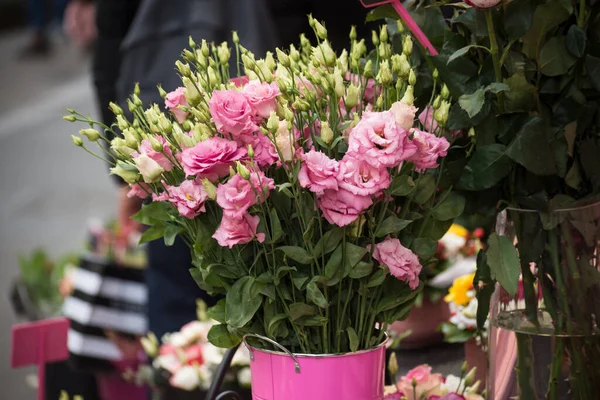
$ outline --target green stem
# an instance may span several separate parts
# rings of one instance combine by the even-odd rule
[[[532,349],[532,336],[525,334],[515,333],[517,344],[517,364],[516,368],[517,372],[517,377],[519,388],[519,398],[524,399],[538,399],[534,379],[534,357]]]
[[[484,13],[485,15],[490,43],[490,54],[491,52],[494,67],[495,75],[496,82],[502,83],[502,77],[501,66],[499,56],[499,50],[496,36],[494,28],[491,8],[487,8]],[[503,98],[502,93],[498,93],[498,99],[500,110],[504,110],[503,103]]]
[[[580,29],[583,29],[585,24],[585,12],[586,0],[580,0],[579,7],[579,12],[577,24]]]
[[[554,356],[551,368],[551,374],[547,392],[546,399],[551,400],[558,400],[558,383],[563,363],[563,359],[565,346],[565,339],[561,337],[556,337],[555,342]]]

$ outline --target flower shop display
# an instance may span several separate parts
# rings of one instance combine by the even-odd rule
[[[482,387],[481,381],[476,380],[476,372],[477,368],[473,367],[467,373],[467,363],[464,363],[460,377],[448,374],[445,378],[442,374],[436,373],[432,373],[432,367],[426,364],[420,365],[412,369],[398,379],[394,385],[386,386],[384,391],[385,395],[384,400],[482,400],[485,398],[481,395]],[[396,377],[398,368],[395,358],[390,360],[388,367],[389,372]]]
[[[423,266],[434,256],[438,241],[462,211],[465,200],[452,190],[454,177],[441,174],[453,137],[446,128],[452,101],[449,90],[436,74],[412,65],[413,41],[406,32],[394,32],[394,44],[386,26],[372,36],[375,50],[367,54],[367,45],[350,32],[350,49],[337,55],[328,43],[325,25],[308,17],[318,41],[315,45],[302,35],[300,48],[293,47],[259,59],[242,47],[234,34],[235,49],[191,41],[177,65],[184,86],[169,93],[159,88],[170,114],[164,114],[156,104],[144,109],[137,88],[128,102],[129,115],[113,103],[117,121],[112,127],[104,126],[72,110],[64,119],[90,124],[79,132],[93,145],[107,141],[95,127],[124,133],[110,143],[111,151],[105,157],[95,154],[80,136],[73,136],[74,144],[114,165],[111,170],[131,185],[131,194],[151,199],[134,218],[149,227],[142,236],[142,242],[163,237],[168,245],[180,234],[192,250],[195,267],[190,270],[196,282],[210,293],[227,295],[207,314],[219,323],[208,332],[208,340],[219,347],[235,347],[245,335],[254,359],[251,363],[254,396],[278,399],[290,390],[300,397],[327,398],[346,395],[381,399],[385,334],[388,325],[406,316],[423,285],[418,278]],[[230,80],[228,64],[232,52],[243,62],[245,77]],[[321,385],[324,365],[336,365],[341,379]],[[355,364],[353,357],[368,357],[373,364]],[[260,386],[268,387],[273,393],[256,393]],[[281,388],[282,374],[289,377],[285,389]],[[360,366],[352,373],[341,373],[352,365]],[[425,123],[414,119],[422,113]]]
[[[472,233],[460,225],[454,223],[445,235],[439,240],[434,260],[423,266],[422,274],[425,275],[423,292],[417,298],[416,303],[406,320],[396,322],[390,326],[390,331],[404,332],[409,331],[413,332],[400,342],[402,348],[420,348],[441,342],[444,337],[439,330],[439,326],[450,319],[450,310],[443,298],[447,293],[455,278],[467,273],[474,272],[476,268],[476,254],[482,247],[480,239],[483,234],[483,230],[477,227]]]
[[[477,321],[481,327],[487,317],[491,298],[490,349],[492,354],[489,393],[496,398],[507,398],[511,395],[526,399],[556,398],[595,399],[600,388],[600,332],[596,321],[600,302],[600,275],[598,263],[598,216],[600,187],[599,138],[600,61],[598,5],[595,1],[545,0],[492,2],[471,0],[468,7],[461,3],[425,2],[413,12],[423,23],[422,27],[441,54],[430,59],[458,102],[451,108],[448,129],[466,129],[474,141],[464,149],[467,160],[455,165],[460,178],[456,186],[467,198],[466,213],[492,222],[502,209],[496,232],[487,239],[487,251],[479,253],[475,285],[478,295]],[[517,354],[512,366],[497,362],[507,354]],[[517,294],[521,279],[523,302],[504,302]],[[450,19],[445,19],[439,6],[450,7]],[[513,334],[516,340],[505,340]]]

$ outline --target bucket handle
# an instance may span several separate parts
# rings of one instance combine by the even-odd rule
[[[250,354],[250,358],[253,362],[254,358],[254,354],[251,346],[248,345],[247,341],[247,337],[254,337],[261,340],[268,342],[283,351],[293,359],[295,367],[295,372],[298,373],[301,371],[300,364],[296,356],[284,346],[269,338],[261,335],[249,333],[249,334],[244,335],[243,340],[244,343],[248,349]]]

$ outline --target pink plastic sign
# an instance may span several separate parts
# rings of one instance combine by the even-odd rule
[[[399,0],[360,0],[362,4],[365,8],[371,8],[387,4],[391,4],[404,23],[413,34],[422,46],[428,50],[430,54],[434,56],[439,54],[424,33],[417,24],[406,9]]]
[[[32,365],[38,365],[38,400],[43,400],[45,391],[44,383],[45,381],[45,363],[60,361],[67,359],[69,355],[67,345],[67,338],[69,327],[69,322],[66,318],[60,317],[39,321],[20,324],[12,326],[11,367],[15,368]]]

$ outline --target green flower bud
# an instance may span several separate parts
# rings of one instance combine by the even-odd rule
[[[153,333],[149,333],[146,337],[141,337],[140,342],[144,351],[149,357],[154,358],[155,358],[158,353],[158,341]]]
[[[279,61],[282,66],[287,68],[290,67],[290,57],[281,50],[278,48],[276,48],[276,52],[278,61]]]
[[[314,18],[313,19],[312,14],[308,14],[309,26],[312,28],[316,27],[315,26],[315,22],[316,22]]]
[[[196,58],[195,53],[194,53],[188,49],[184,49],[182,53],[182,56],[185,61],[190,62],[194,62]]]
[[[389,37],[388,34],[387,25],[382,25],[380,31],[379,38],[381,42],[385,43],[387,42]]]
[[[123,115],[118,115],[117,118],[117,124],[120,130],[123,130],[130,126],[130,124],[125,118]]]
[[[133,99],[133,103],[138,107],[142,107],[143,105],[143,103],[137,94],[133,94],[132,99]]]
[[[345,100],[345,105],[348,111],[353,108],[357,105],[359,101],[360,91],[359,87],[355,86],[354,84],[350,84],[348,88],[347,94]]]
[[[464,386],[467,387],[471,386],[475,381],[475,377],[477,369],[477,367],[473,367],[464,378]]]
[[[434,81],[438,79],[439,77],[439,72],[437,68],[435,68],[432,74],[432,77]]]
[[[221,65],[227,65],[231,56],[231,53],[229,48],[227,44],[227,42],[223,42],[218,48],[217,52]]]
[[[372,32],[372,42],[376,48],[379,44],[379,37],[376,31],[374,29]]]
[[[352,24],[349,36],[350,40],[353,41],[357,39],[357,35],[356,26]]]
[[[377,81],[381,84],[386,86],[391,84],[393,81],[393,76],[391,71],[389,67],[389,62],[386,60],[380,63],[380,66],[378,74],[376,78]]]
[[[336,68],[333,78],[334,80],[334,89],[335,93],[338,98],[342,98],[344,96],[345,92],[345,87],[343,78],[340,70]]]
[[[300,41],[302,49],[303,48],[310,48],[311,46],[310,40],[307,39],[305,35],[305,34],[302,33],[300,36]]]
[[[242,61],[245,69],[248,70],[253,71],[256,67],[256,63],[254,59],[249,56],[245,54],[243,55],[242,56]]]
[[[326,121],[321,121],[321,132],[320,136],[323,142],[327,144],[331,143],[334,137],[334,133],[332,129],[330,127],[328,122]]]
[[[271,112],[271,113],[267,121],[267,129],[268,129],[270,133],[274,135],[277,131],[279,127],[279,119],[276,114],[275,112]]]
[[[196,44],[191,35],[190,37],[189,35],[188,39],[188,43],[189,47],[193,49],[196,48]]]
[[[66,115],[61,118],[64,120],[70,122],[74,122],[76,121],[76,117],[73,115]]]
[[[236,161],[236,166],[237,172],[242,178],[246,179],[246,180],[250,178],[250,172],[247,167],[243,165],[240,161]]]
[[[208,45],[208,44],[205,39],[203,39],[201,45],[201,53],[206,57],[208,57],[210,53],[210,51]]]
[[[139,141],[140,141],[137,134],[134,129],[130,128],[127,128],[123,130],[123,136],[126,142],[127,146],[132,148],[137,149],[139,145]]]
[[[110,102],[109,105],[109,107],[113,113],[113,114],[118,115],[123,115],[123,111],[122,108],[115,103],[114,102]]]
[[[399,70],[398,75],[404,79],[408,79],[411,69],[410,62],[409,64],[408,58],[405,54],[401,54],[399,60],[399,66],[400,66]]]
[[[434,113],[434,119],[438,122],[441,127],[445,127],[447,122],[449,113],[450,103],[445,100],[441,102],[440,106]]]
[[[126,183],[133,184],[138,182],[140,178],[138,171],[135,167],[129,164],[119,161],[115,167],[110,168],[110,173],[118,176],[122,178]]]
[[[128,108],[131,113],[134,113],[135,111],[138,107],[129,99],[127,99]]]
[[[318,21],[315,20],[314,27],[317,37],[318,37],[323,40],[327,38],[327,31],[325,27]]]
[[[467,371],[468,365],[466,361],[464,361],[461,366],[461,375],[464,375]]]
[[[408,83],[413,86],[416,84],[417,79],[413,69],[410,69],[408,80]]]
[[[182,81],[186,90],[185,91],[185,96],[187,101],[189,105],[193,107],[200,103],[202,99],[201,95],[197,88],[195,83],[188,77],[183,77]],[[209,68],[209,76],[211,70]],[[214,75],[214,70],[213,73]]]
[[[134,86],[134,94],[137,96],[139,96],[141,92],[140,91],[139,83],[136,82]]]
[[[407,36],[404,37],[403,44],[403,54],[405,54],[408,56],[412,54],[413,48],[413,42],[411,37],[407,35]]]
[[[413,87],[409,85],[407,88],[405,93],[402,99],[401,100],[402,103],[409,105],[413,105],[414,103],[414,91]]]
[[[300,111],[306,111],[310,110],[310,104],[306,101],[299,98],[297,98],[292,105],[293,108]]]
[[[209,199],[214,200],[216,199],[216,186],[209,180],[207,178],[203,178],[202,180],[202,184],[209,198]]]
[[[172,125],[168,118],[163,114],[162,113],[159,117],[158,123],[159,127],[163,133],[168,134],[172,133]]]
[[[399,368],[397,359],[396,354],[395,352],[392,352],[389,359],[388,364],[388,370],[391,376],[394,381],[398,373]]]
[[[265,60],[265,64],[268,69],[271,74],[275,69],[277,65],[274,59],[273,54],[273,53],[269,51],[266,53]]]
[[[181,75],[185,77],[190,77],[191,75],[191,70],[188,64],[187,63],[185,64],[183,63],[179,60],[177,60],[175,64],[176,64],[176,67]]]
[[[340,56],[337,61],[337,66],[340,70],[343,76],[344,75],[345,76],[348,71],[348,53],[346,49],[344,49],[340,55]]]
[[[372,62],[369,58],[365,64],[363,73],[366,78],[372,78],[373,76],[373,69]]]
[[[474,127],[471,127],[468,132],[468,137],[475,137],[476,133]]]
[[[74,145],[79,147],[83,147],[84,144],[82,139],[80,137],[73,135],[72,136],[72,140]]]
[[[253,148],[251,144],[248,144],[247,149],[248,156],[252,159],[253,159],[255,154]]]
[[[237,31],[232,31],[232,39],[233,43],[237,45],[238,43],[239,45],[239,37]]]
[[[404,27],[401,19],[398,19],[397,22],[397,26],[398,32],[402,34],[403,33],[405,32],[405,28]]]
[[[443,84],[441,92],[441,96],[443,100],[447,100],[450,95],[449,90],[446,84]]]
[[[378,110],[382,110],[384,102],[383,95],[379,95],[375,103],[375,105]]]
[[[378,53],[380,57],[380,58],[385,59],[389,59],[389,58],[391,54],[391,47],[389,44],[381,42],[378,48]]]
[[[100,135],[98,131],[95,129],[90,128],[86,129],[83,129],[78,132],[83,136],[87,137],[88,141],[94,142],[98,141],[100,139]]]
[[[111,141],[111,149],[122,159],[130,159],[131,157],[131,153],[135,151],[135,149],[128,147],[124,139],[117,137]]]
[[[474,384],[470,385],[469,389],[465,392],[468,394],[476,394],[479,392],[479,388],[481,384],[481,381],[477,380]]]
[[[438,109],[440,107],[441,103],[441,98],[438,94],[434,100],[432,105],[434,109]]]
[[[336,62],[336,57],[335,53],[331,47],[330,43],[326,40],[324,40],[320,45],[322,53],[322,57],[324,54],[324,64],[330,67],[334,66]]]
[[[293,44],[291,45],[290,46],[290,58],[295,62],[299,62],[300,58],[300,54]]]
[[[184,120],[182,124],[182,128],[186,131],[191,131],[193,128],[192,122],[188,120]]]

